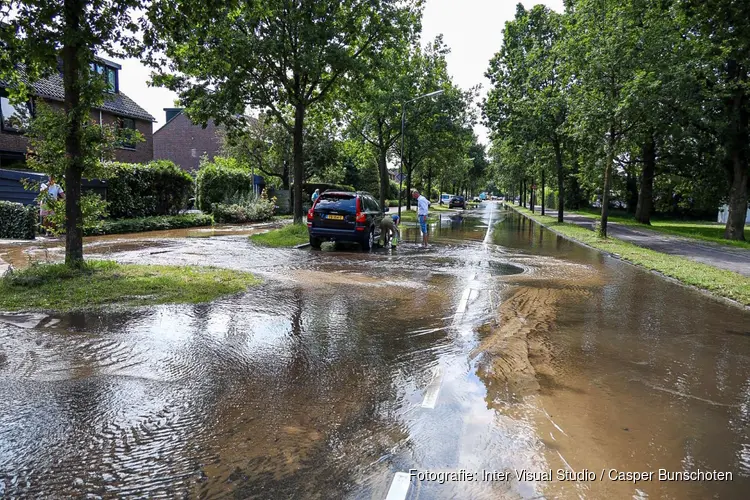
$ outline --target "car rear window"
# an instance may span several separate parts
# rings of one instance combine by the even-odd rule
[[[319,199],[315,209],[338,210],[346,211],[354,213],[356,210],[356,197],[353,195],[344,195],[322,194]]]

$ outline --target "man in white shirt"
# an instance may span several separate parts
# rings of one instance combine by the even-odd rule
[[[416,189],[412,193],[413,198],[417,201],[418,210],[417,211],[418,219],[423,238],[423,246],[427,248],[428,240],[427,226],[428,208],[430,204],[428,199],[420,194]]]
[[[48,201],[55,201],[66,198],[63,190],[55,181],[54,177],[50,175],[48,183],[41,183],[40,190],[44,195],[40,209],[40,213],[42,220],[42,226],[46,228],[48,227],[48,217],[54,214],[49,205]]]

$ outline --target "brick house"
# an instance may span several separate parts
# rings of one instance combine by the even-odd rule
[[[185,114],[182,108],[164,108],[166,115],[166,123],[153,134],[154,159],[164,159],[172,161],[184,170],[191,172],[198,171],[201,157],[206,154],[210,160],[218,155],[223,141],[224,128],[211,120],[204,129],[201,125],[193,124]]]
[[[146,141],[133,144],[124,144],[116,150],[115,157],[117,161],[133,163],[147,162],[153,160],[153,123],[155,119],[135,102],[119,90],[120,72],[122,66],[118,64],[98,57],[91,67],[103,76],[110,86],[103,104],[91,112],[91,118],[98,123],[109,124],[116,124],[121,127],[138,130]],[[64,91],[62,75],[58,73],[32,84],[31,101],[25,105],[11,105],[2,81],[0,81],[0,169],[23,169],[25,165],[25,157],[28,140],[23,134],[23,123],[33,114],[36,103],[41,100],[55,107],[62,108],[64,100]]]

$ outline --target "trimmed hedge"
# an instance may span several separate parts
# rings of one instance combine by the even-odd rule
[[[113,177],[108,181],[107,200],[110,217],[116,219],[171,215],[177,214],[186,207],[193,193],[193,178],[186,172],[169,160],[156,160],[146,164],[137,164],[115,163],[109,165],[113,172]]]
[[[38,209],[35,205],[25,206],[23,204],[5,201],[0,201],[0,239],[34,239],[38,214]]]
[[[204,214],[183,214],[185,215],[165,216],[159,216],[139,218],[115,220],[108,220],[102,221],[97,227],[89,228],[85,231],[86,236],[94,235],[119,234],[160,230],[166,230],[205,226],[213,225],[214,221],[212,216]]]
[[[212,212],[212,205],[231,203],[236,200],[249,197],[253,192],[253,178],[249,171],[218,163],[205,162],[197,174],[196,189],[196,208],[206,212]]]

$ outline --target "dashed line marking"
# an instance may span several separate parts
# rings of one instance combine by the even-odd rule
[[[385,500],[404,500],[408,493],[410,486],[410,474],[403,472],[397,472],[393,479]]]
[[[433,378],[426,390],[424,399],[422,403],[422,408],[434,409],[438,398],[444,374],[444,370],[442,366],[439,366],[434,369]]]

